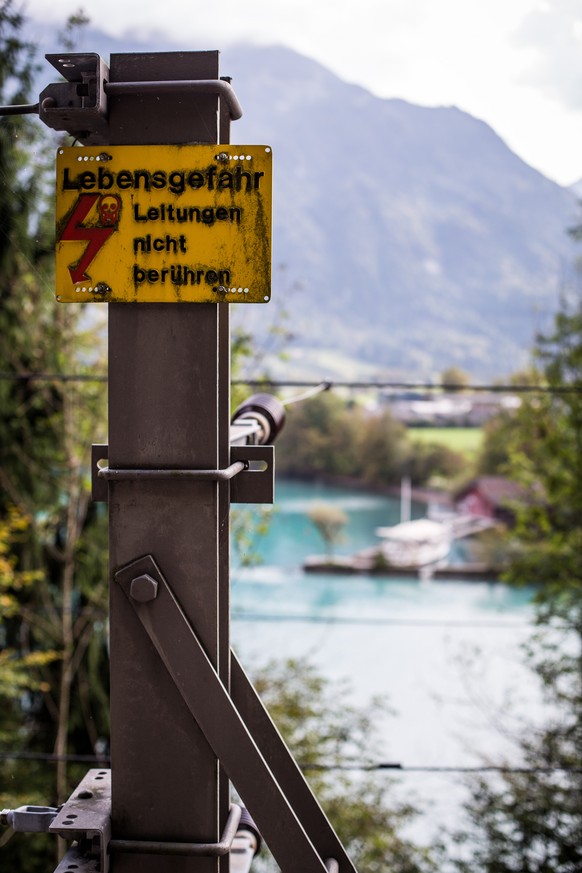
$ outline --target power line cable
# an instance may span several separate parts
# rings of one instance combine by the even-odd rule
[[[109,378],[105,375],[81,374],[66,374],[38,372],[32,373],[18,373],[0,372],[0,381],[23,381],[27,382],[34,381],[80,382],[107,382]]]
[[[527,621],[502,621],[482,620],[468,621],[464,620],[410,619],[394,619],[381,617],[355,618],[338,616],[300,615],[269,613],[238,612],[234,611],[230,620],[271,623],[309,623],[365,626],[369,625],[415,627],[449,627],[490,629],[491,628],[503,628],[514,629],[519,628],[535,630],[536,626]],[[558,629],[569,629],[566,625],[555,626]]]
[[[57,763],[61,762],[72,763],[89,764],[93,763],[105,766],[110,764],[110,760],[109,756],[71,754],[59,755],[52,753],[21,752],[0,752],[0,760],[9,760],[39,762]]]
[[[310,389],[297,397],[282,401],[286,405],[306,399],[318,393],[336,388],[379,390],[408,390],[445,391],[451,393],[481,392],[525,394],[531,393],[548,394],[582,394],[582,385],[562,385],[554,386],[544,385],[470,384],[462,386],[454,384],[427,382],[381,381],[341,381],[327,380],[311,381],[256,379],[238,379],[231,382],[232,386],[243,386],[268,388],[288,388],[292,387]],[[23,373],[0,372],[0,381],[51,381],[108,382],[107,374],[66,374],[41,372]]]
[[[322,381],[322,382],[305,391],[300,394],[282,401],[284,407],[295,403],[303,401],[317,395],[318,394],[330,390],[333,384],[328,381]],[[239,384],[234,382],[231,384]]]
[[[327,386],[325,390],[336,388],[363,389],[375,389],[380,390],[395,389],[441,391],[446,391],[452,393],[465,393],[469,391],[497,393],[505,392],[516,393],[582,393],[582,385],[562,385],[558,386],[521,384],[522,385],[502,384],[472,384],[462,385],[447,383],[392,381],[361,381],[321,380],[317,382],[310,381],[292,380],[253,379],[247,380],[237,379],[232,381],[231,385],[259,387],[257,386],[278,388],[288,387],[317,388],[322,385]]]
[[[9,116],[29,114],[34,114],[38,115],[39,111],[39,103],[33,104],[9,104],[0,106],[0,117],[5,116]]]
[[[319,771],[323,772],[344,771],[363,772],[394,771],[404,773],[452,773],[508,773],[513,774],[564,773],[582,773],[582,768],[557,766],[551,767],[525,767],[494,765],[457,766],[439,765],[407,765],[397,762],[362,763],[354,762],[346,764],[333,764],[317,763],[300,765],[300,769],[307,771]],[[61,762],[74,763],[93,763],[103,766],[110,766],[110,760],[109,756],[81,755],[59,755],[48,753],[4,752],[0,754],[0,760],[8,760],[55,763]]]
[[[470,773],[489,773],[528,774],[551,773],[582,773],[582,768],[557,766],[553,767],[513,767],[496,765],[456,766],[416,766],[404,765],[387,761],[368,765],[362,764],[334,764],[330,765],[320,764],[308,764],[301,767],[304,771],[358,771],[373,772],[385,770],[407,773]]]

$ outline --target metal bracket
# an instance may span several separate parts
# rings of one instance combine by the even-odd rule
[[[74,844],[70,847],[55,873],[64,873],[71,870],[78,870],[84,873],[108,873],[111,855],[115,853],[126,853],[154,855],[219,857],[229,853],[237,831],[242,811],[240,806],[232,803],[220,842],[174,842],[155,840],[138,840],[111,839],[111,770],[90,770],[60,811],[52,810],[53,819],[49,828],[48,823],[42,828],[67,839],[75,839]],[[35,826],[28,829],[37,830],[36,822],[32,822]]]
[[[244,459],[247,463],[245,470],[231,482],[230,491],[230,499],[232,503],[272,504],[274,500],[275,462],[275,451],[272,445],[249,445],[245,446],[231,446],[230,455],[231,462]]]
[[[107,465],[108,445],[95,443],[92,447],[92,500],[99,502],[108,502],[108,490],[107,481],[134,480],[171,480],[220,481],[231,480],[230,499],[232,503],[251,503],[272,504],[274,500],[274,446],[231,446],[231,464],[224,469],[210,470],[176,469],[125,469],[111,468]]]
[[[304,826],[300,811],[295,810],[276,774],[279,764],[273,760],[273,754],[290,756],[279,737],[280,747],[271,743],[264,753],[258,746],[251,727],[262,718],[251,695],[246,699],[244,717],[224,686],[152,556],[146,555],[117,570],[114,576],[133,608],[193,717],[204,734],[211,748],[253,816],[261,833],[279,864],[284,866],[283,859],[293,858],[294,868],[306,873],[323,873],[330,869],[342,873],[356,873],[354,868],[322,812],[319,817],[313,818],[311,807],[303,809],[310,821]],[[152,596],[148,599],[132,597],[132,582],[145,576],[158,584],[151,586]],[[247,694],[240,668],[236,670],[238,693],[243,697]],[[327,867],[332,858],[338,859],[338,866]],[[302,792],[292,789],[297,798]],[[310,792],[305,782],[305,792]]]
[[[100,865],[99,858],[88,856],[84,853],[79,845],[76,843],[69,847],[54,873],[71,873],[72,870],[75,873],[103,873],[103,869]]]
[[[39,99],[39,117],[48,126],[59,131],[67,131],[85,144],[101,145],[108,143],[108,109],[105,85],[109,77],[109,68],[97,53],[64,53],[62,54],[46,54],[46,58],[67,81],[48,85],[41,93]]]
[[[109,873],[109,860],[108,847],[111,836],[110,808],[111,804],[111,771],[94,769],[89,771],[68,800],[61,808],[49,827],[49,832],[70,840],[77,840],[76,845],[72,847],[74,856],[85,857],[89,866],[97,861],[100,867],[90,866],[81,869],[88,871],[98,870],[102,873]],[[75,868],[64,866],[62,870],[69,870]],[[62,862],[57,871],[61,871]]]
[[[109,82],[109,68],[98,53],[77,53],[46,54],[45,57],[67,81],[50,84],[41,92],[39,99],[39,117],[48,126],[59,131],[66,131],[85,145],[105,145],[110,143],[108,116],[108,95],[115,97],[119,95],[158,96],[181,94],[214,94],[225,102],[231,121],[242,117],[242,108],[230,83],[223,79]]]

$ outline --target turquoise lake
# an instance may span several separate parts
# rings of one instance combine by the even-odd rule
[[[412,769],[397,773],[378,772],[378,779],[395,778],[397,791],[405,797],[415,796],[427,811],[417,825],[421,837],[430,835],[457,821],[464,788],[459,773],[419,772],[415,768],[480,766],[485,763],[519,764],[514,737],[525,721],[537,722],[545,715],[539,689],[523,661],[522,645],[531,637],[531,590],[515,590],[499,583],[404,579],[304,573],[300,567],[305,556],[324,553],[322,540],[308,516],[309,508],[318,502],[339,505],[349,517],[344,540],[336,551],[345,555],[375,543],[374,528],[399,522],[399,500],[315,483],[277,482],[275,506],[268,533],[253,544],[261,563],[249,568],[239,567],[234,550],[232,564],[232,643],[245,667],[251,669],[273,659],[304,657],[331,681],[347,679],[351,690],[342,698],[363,706],[376,694],[385,698],[395,713],[378,724],[379,758]],[[427,507],[413,503],[412,517],[424,516]]]

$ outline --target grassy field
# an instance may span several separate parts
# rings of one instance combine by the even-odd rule
[[[445,427],[420,427],[408,429],[410,439],[417,442],[442,444],[455,451],[460,452],[472,458],[476,456],[481,447],[483,439],[483,432],[481,428]]]

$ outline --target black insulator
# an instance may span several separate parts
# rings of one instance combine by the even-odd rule
[[[260,422],[263,432],[260,440],[261,444],[269,444],[273,442],[284,426],[286,414],[283,404],[275,396],[265,393],[258,393],[251,396],[238,407],[233,416],[232,423],[244,419],[255,419]]]

